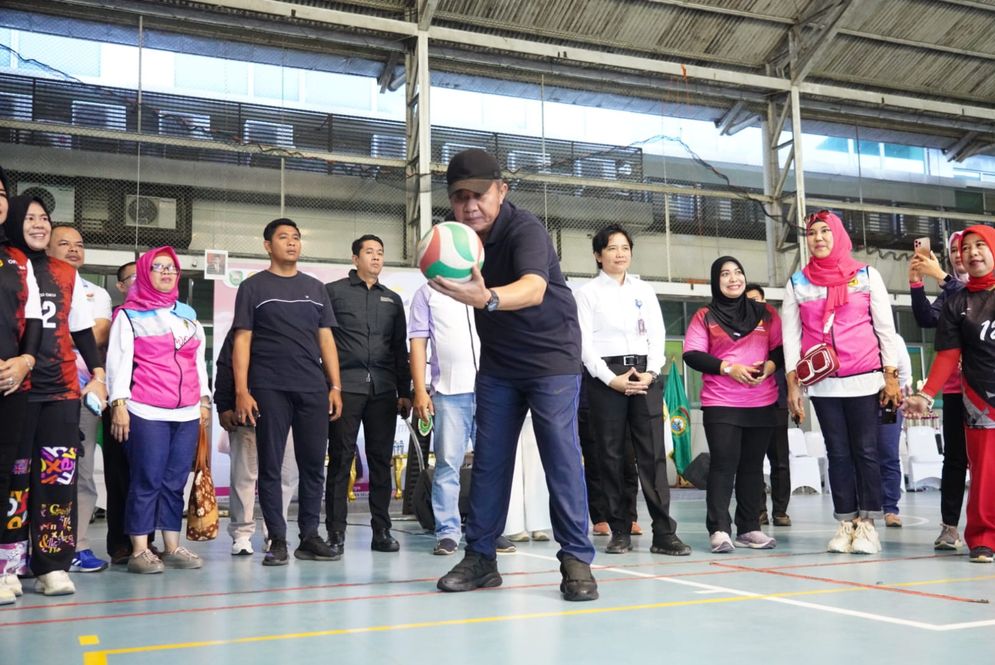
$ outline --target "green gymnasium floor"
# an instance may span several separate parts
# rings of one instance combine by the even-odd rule
[[[436,592],[435,579],[460,559],[430,555],[434,539],[407,520],[394,523],[403,550],[397,555],[370,552],[368,526],[350,526],[345,559],[331,563],[292,561],[286,568],[263,568],[260,556],[231,558],[228,537],[192,547],[205,558],[205,568],[143,577],[129,574],[121,566],[100,574],[74,574],[76,595],[48,599],[33,592],[30,580],[16,606],[0,607],[0,664],[81,663],[89,665],[267,663],[471,664],[713,662],[749,661],[766,663],[939,662],[991,663],[995,657],[995,566],[969,563],[965,553],[935,554],[931,544],[938,532],[939,492],[924,492],[903,497],[904,529],[880,529],[884,551],[878,556],[831,555],[822,551],[833,530],[829,496],[795,496],[790,507],[794,527],[770,529],[779,541],[777,550],[708,554],[702,492],[679,491],[672,505],[681,536],[696,550],[690,558],[672,558],[649,554],[650,536],[634,537],[638,551],[624,555],[597,555],[600,601],[568,604],[560,599],[556,543],[525,543],[517,553],[499,556],[503,587],[459,595]],[[102,542],[103,522],[96,523],[90,538]],[[354,514],[350,523],[365,524],[367,515]],[[608,539],[597,538],[595,545],[602,551]]]

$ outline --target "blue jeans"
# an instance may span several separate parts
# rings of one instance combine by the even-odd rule
[[[185,485],[192,468],[198,442],[199,420],[176,422],[147,420],[130,413],[130,433],[124,447],[130,470],[130,482],[125,509],[125,533],[134,536],[146,535],[157,529],[180,532],[182,523],[183,495]]]
[[[550,512],[554,537],[561,546],[558,558],[568,555],[587,563],[593,561],[595,551],[588,535],[587,495],[578,436],[577,417],[580,381],[580,375],[562,375],[515,379],[504,379],[478,373],[476,384],[476,437],[469,512],[466,529],[467,549],[490,559],[496,558],[495,540],[503,531],[507,517],[518,440],[527,410],[531,410],[534,429],[550,495]]]
[[[461,517],[459,509],[460,481],[460,472],[465,456],[468,442],[473,441],[475,437],[474,415],[475,407],[475,393],[449,395],[435,393],[432,397],[435,413],[434,446],[436,461],[432,490],[432,503],[435,520],[435,532],[437,540],[448,538],[458,543],[461,537]]]
[[[878,518],[883,517],[881,473],[878,458],[878,394],[856,397],[815,397],[811,400],[822,428],[826,445],[835,519],[842,521],[857,518]]]
[[[881,424],[879,419],[878,432],[878,451],[880,471],[882,483],[882,504],[883,512],[898,514],[899,510],[897,504],[901,496],[902,475],[899,454],[899,448],[903,414],[898,411],[896,423],[890,424]]]

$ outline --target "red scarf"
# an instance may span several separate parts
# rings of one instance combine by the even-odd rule
[[[969,234],[975,234],[981,237],[987,245],[990,251],[995,255],[995,230],[991,227],[983,225],[976,225],[968,228],[963,231],[963,235],[958,239],[958,250],[962,255],[962,261],[964,260],[963,253],[963,242],[965,237]],[[968,276],[966,287],[969,292],[977,292],[989,290],[995,287],[995,272],[981,277]],[[966,261],[964,261],[966,267]]]
[[[806,221],[806,232],[815,222],[824,222],[830,227],[833,237],[833,247],[829,255],[823,258],[812,256],[802,272],[814,285],[827,287],[827,298],[824,320],[827,320],[837,307],[848,303],[848,285],[858,271],[867,265],[858,261],[851,256],[852,242],[839,217],[829,211],[823,210],[809,216]]]

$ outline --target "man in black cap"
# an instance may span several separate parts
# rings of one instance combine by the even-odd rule
[[[471,280],[462,284],[438,277],[429,283],[436,290],[475,308],[475,320],[481,343],[480,366],[476,384],[476,438],[464,559],[437,583],[442,591],[465,591],[502,584],[496,565],[495,540],[504,528],[509,503],[516,448],[525,413],[530,409],[549,490],[554,537],[562,548],[558,554],[562,579],[560,590],[567,601],[597,600],[599,590],[589,568],[595,552],[587,533],[587,497],[578,435],[577,418],[581,367],[581,341],[575,300],[562,274],[555,249],[543,224],[532,214],[505,200],[508,189],[496,159],[485,151],[473,149],[454,155],[447,170],[449,200],[456,220],[472,228],[484,243],[486,257],[482,272],[474,268]]]

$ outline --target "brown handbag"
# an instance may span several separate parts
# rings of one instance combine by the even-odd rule
[[[219,517],[215,489],[210,470],[210,448],[206,426],[201,425],[196,457],[194,467],[194,481],[188,504],[187,517],[187,539],[193,541],[206,541],[215,539],[218,535],[219,523]]]

